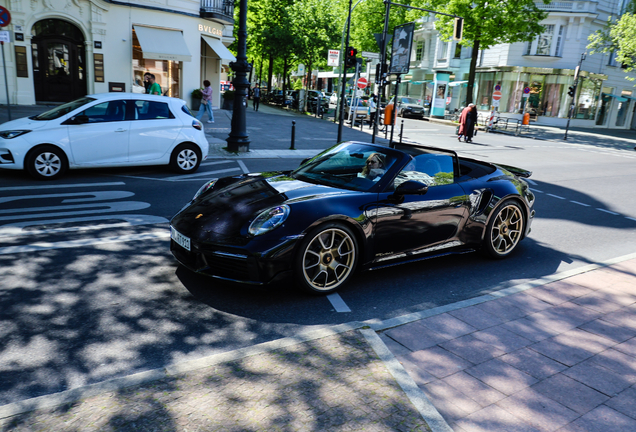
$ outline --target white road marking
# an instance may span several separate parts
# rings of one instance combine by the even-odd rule
[[[68,218],[42,220],[7,224],[0,226],[0,237],[16,236],[23,235],[39,235],[63,232],[84,231],[112,228],[119,228],[143,225],[166,223],[170,222],[166,218],[150,215],[141,215],[137,214],[129,215],[122,214],[120,215],[110,215]],[[80,222],[91,222],[100,220],[121,220],[125,222],[109,223],[92,225],[50,228],[40,229],[27,229],[30,227],[43,226],[57,224],[62,224]]]
[[[619,215],[619,213],[616,213],[605,209],[599,208],[597,208],[597,210],[607,213],[614,215]]]
[[[149,233],[97,238],[91,238],[61,242],[43,242],[20,246],[13,246],[0,248],[0,255],[4,255],[21,253],[56,249],[73,248],[99,245],[122,242],[142,241],[158,239],[166,239],[170,237],[170,232],[166,230]]]
[[[131,201],[126,202],[108,203],[96,203],[76,205],[60,206],[54,206],[33,208],[13,209],[0,211],[0,214],[9,214],[30,212],[49,212],[55,210],[70,210],[57,213],[47,214],[47,216],[61,217],[62,216],[72,216],[103,213],[116,212],[132,211],[144,209],[150,207],[150,203]],[[0,221],[32,219],[42,218],[42,215],[26,214],[16,214],[11,216],[0,216]],[[72,211],[84,208],[92,208],[89,210],[82,210]]]
[[[351,312],[350,308],[349,308],[339,294],[335,293],[333,294],[327,295],[327,299],[329,300],[336,311],[337,312]]]
[[[541,193],[545,193],[542,191],[534,188],[530,188],[531,191]]]
[[[528,178],[527,178],[524,180],[530,184],[534,185],[538,184],[534,181]]]
[[[549,194],[546,195],[550,196],[560,199],[566,200],[564,199],[566,198],[556,195],[547,193]]]
[[[245,163],[241,160],[237,160],[237,162],[242,170],[244,172],[242,173],[248,174],[250,172],[248,168],[246,167]]]
[[[636,218],[629,217],[625,217],[628,219],[634,221],[636,221]]]
[[[56,198],[75,197],[79,196],[85,198],[66,199],[61,201],[64,203],[83,202],[112,200],[126,198],[136,195],[132,192],[124,191],[104,191],[98,192],[92,191],[90,192],[81,192],[57,194],[28,195],[5,197],[0,197],[0,203],[22,200],[37,199]]]
[[[590,207],[590,205],[583,203],[577,201],[571,200],[571,202],[576,204],[579,205],[587,207]]]
[[[215,174],[224,173],[233,171],[240,170],[239,166],[234,168],[230,168],[218,170],[201,172],[196,173],[171,177],[164,178],[155,180],[172,181],[180,181],[189,180],[195,178],[208,176],[212,176]]]
[[[72,188],[83,187],[95,187],[116,186],[125,185],[125,182],[106,182],[104,183],[90,183],[68,184],[39,185],[37,187],[31,186],[26,186],[4,187],[0,188],[0,191],[15,191],[19,190],[50,189]]]

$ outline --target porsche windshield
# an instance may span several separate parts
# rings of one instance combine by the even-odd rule
[[[307,182],[356,191],[369,191],[382,181],[387,173],[399,157],[399,153],[385,148],[375,147],[362,144],[340,144],[320,154],[306,162],[290,174],[292,177]]]

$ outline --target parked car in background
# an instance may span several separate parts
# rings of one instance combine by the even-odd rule
[[[316,112],[316,108],[318,103],[320,103],[321,109],[322,112],[326,112],[329,108],[329,99],[322,91],[314,90],[307,90],[307,97],[308,111],[312,112]]]
[[[345,107],[345,111],[344,113],[345,119],[349,120],[350,114],[353,114],[356,122],[361,121],[365,121],[369,120],[369,108],[366,104],[366,101],[360,98],[354,98],[354,104],[353,109],[351,105],[352,102],[351,97],[347,97]]]
[[[397,115],[403,117],[413,117],[423,119],[425,114],[424,108],[417,99],[409,97],[401,96],[398,99],[398,103],[396,109]],[[395,99],[393,97],[392,101]]]
[[[193,116],[183,100],[169,97],[132,93],[106,93],[86,96],[37,115],[7,122],[0,126],[0,169],[25,170],[38,180],[51,180],[61,177],[67,169],[155,165],[168,165],[178,173],[191,173],[197,170],[202,160],[207,158],[209,145],[204,133],[202,123]]]

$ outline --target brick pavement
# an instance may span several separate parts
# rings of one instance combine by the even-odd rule
[[[636,432],[636,257],[626,261],[527,289],[493,293],[498,297],[472,299],[461,307],[440,309],[440,313],[383,331],[382,337],[408,372],[456,432],[558,431],[563,432]]]

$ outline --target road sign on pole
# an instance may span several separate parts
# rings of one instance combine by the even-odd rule
[[[501,91],[494,91],[492,96],[493,100],[497,101],[501,99],[502,95]]]
[[[4,7],[0,6],[0,27],[4,27],[9,25],[11,21],[11,15],[9,11]]]
[[[335,67],[339,66],[340,52],[339,50],[328,50],[328,62],[327,66],[331,67]]]
[[[362,57],[370,59],[380,59],[380,55],[379,53],[367,52],[363,51],[361,54]]]
[[[357,82],[357,86],[358,88],[363,89],[367,87],[368,83],[366,78],[362,77],[360,78],[359,78]]]

